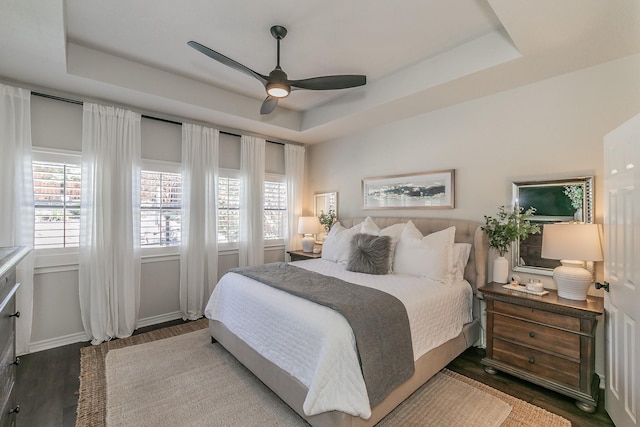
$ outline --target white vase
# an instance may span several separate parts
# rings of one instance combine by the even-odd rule
[[[578,222],[582,222],[583,220],[583,210],[582,208],[578,208],[574,214],[574,221]]]
[[[493,282],[500,283],[507,283],[509,274],[509,263],[507,259],[503,256],[498,256],[500,257],[495,258],[493,264]]]

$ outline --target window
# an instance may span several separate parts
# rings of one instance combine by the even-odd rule
[[[232,176],[219,176],[218,181],[218,208],[217,213],[218,243],[220,244],[235,243],[239,242],[240,201],[240,178]]]
[[[240,208],[240,180],[239,175],[230,171],[224,171],[218,179],[218,244],[237,244],[239,240]],[[264,240],[273,243],[279,240],[284,240],[287,233],[287,199],[286,184],[283,177],[272,175],[265,177],[264,188]],[[235,245],[228,245],[229,248]]]
[[[75,164],[41,161],[32,161],[33,176],[35,216],[34,231],[34,249],[79,247],[80,214],[81,170],[79,165]]]
[[[182,174],[154,171],[143,171],[141,173],[141,247],[150,247],[175,246],[180,245],[181,231],[182,185]]]
[[[287,224],[288,220],[287,211],[287,194],[286,183],[276,177],[266,177],[264,184],[264,237],[265,241],[284,240],[287,234]]]

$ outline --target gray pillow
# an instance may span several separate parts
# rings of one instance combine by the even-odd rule
[[[391,240],[390,236],[377,236],[359,233],[354,235],[351,241],[351,248],[347,270],[357,272],[380,275],[389,273],[389,260],[391,249]]]

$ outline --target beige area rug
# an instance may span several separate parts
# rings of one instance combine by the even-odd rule
[[[81,383],[76,426],[307,426],[306,422],[293,411],[218,344],[211,344],[206,320],[181,325],[81,349]],[[385,427],[410,426],[571,426],[570,421],[458,374],[445,369],[433,378],[378,424]]]

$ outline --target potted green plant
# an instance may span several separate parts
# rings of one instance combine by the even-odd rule
[[[332,226],[335,222],[337,218],[334,210],[329,210],[327,214],[323,211],[321,211],[321,213],[318,217],[320,223],[324,228],[326,232],[328,234]]]
[[[526,239],[529,235],[539,233],[541,228],[536,224],[532,224],[529,219],[535,212],[535,208],[531,207],[525,211],[519,206],[512,210],[507,210],[506,206],[500,206],[496,217],[484,216],[486,225],[480,228],[487,234],[489,241],[489,247],[495,249],[499,255],[494,261],[493,268],[493,281],[499,283],[506,283],[508,278],[509,264],[507,260],[504,256],[510,249],[513,243],[519,239]]]

